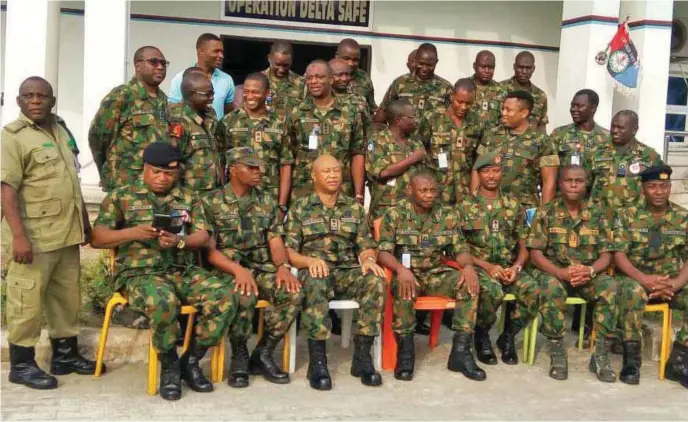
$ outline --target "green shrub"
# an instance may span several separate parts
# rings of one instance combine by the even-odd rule
[[[109,257],[108,256],[108,251],[102,251],[95,260],[82,264],[80,283],[82,294],[82,311],[94,314],[103,315],[108,301],[114,293],[110,277],[108,266]]]

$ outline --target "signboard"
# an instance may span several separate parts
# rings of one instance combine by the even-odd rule
[[[257,21],[285,24],[292,26],[307,24],[315,24],[334,28],[349,27],[360,29],[369,29],[371,21],[371,1],[367,0],[306,0],[302,1],[282,0],[223,0],[221,19],[226,20],[258,22]]]

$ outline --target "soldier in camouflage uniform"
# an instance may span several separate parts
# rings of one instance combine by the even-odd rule
[[[292,170],[294,160],[287,132],[286,124],[274,111],[270,111],[266,106],[265,98],[268,94],[268,80],[263,74],[249,74],[245,80],[243,89],[244,107],[234,111],[223,118],[219,136],[226,148],[251,147],[265,164],[262,174],[261,190],[278,202],[282,218],[286,215],[289,198]]]
[[[595,327],[598,337],[594,353],[590,361],[590,371],[596,373],[599,380],[612,383],[617,379],[610,362],[610,339],[617,322],[617,283],[603,272],[609,267],[613,250],[611,224],[603,209],[590,207],[585,200],[586,190],[586,173],[582,167],[570,165],[562,168],[559,179],[560,196],[537,210],[526,243],[533,266],[532,275],[540,283],[542,290],[541,298],[542,332],[548,340],[551,358],[550,377],[564,381],[568,375],[568,364],[566,350],[564,345],[566,300],[567,296],[575,294],[591,303],[595,302],[594,315]]]
[[[422,116],[417,133],[419,138],[425,143],[428,152],[427,165],[436,172],[440,191],[440,200],[445,204],[461,203],[464,197],[470,194],[470,186],[471,172],[478,144],[483,134],[483,125],[477,114],[469,111],[474,102],[476,93],[476,86],[469,78],[459,79],[455,84],[451,102],[448,107],[441,107],[428,111]]]
[[[364,97],[356,93],[350,93],[349,89],[351,78],[351,68],[345,60],[335,58],[329,61],[328,63],[332,72],[332,84],[333,94],[344,103],[349,103],[358,109],[364,125],[366,136],[370,133],[372,122],[371,110]]]
[[[304,78],[292,71],[291,72],[293,51],[291,44],[283,40],[278,40],[272,44],[268,57],[269,67],[262,72],[269,79],[269,91],[265,98],[265,102],[270,111],[276,112],[280,119],[284,120],[287,114],[303,100],[305,93],[305,85]]]
[[[537,187],[539,183],[542,187],[542,203],[546,204],[555,196],[557,169],[560,162],[553,146],[547,135],[537,132],[530,127],[528,118],[533,105],[532,97],[527,92],[515,91],[506,95],[503,104],[502,119],[503,125],[495,127],[485,133],[480,142],[477,152],[479,156],[486,152],[499,149],[504,160],[503,166],[504,172],[502,183],[503,192],[519,201],[527,209],[536,208],[539,204]],[[472,190],[476,189],[478,185],[477,173],[473,172],[471,183]]]
[[[506,92],[520,90],[529,92],[533,98],[534,102],[533,109],[529,117],[530,127],[546,134],[546,126],[549,121],[547,116],[548,108],[548,104],[547,97],[544,91],[532,83],[531,80],[535,67],[535,57],[528,51],[521,51],[516,57],[513,65],[514,75],[509,79],[505,80],[500,83]]]
[[[470,379],[480,381],[486,379],[486,374],[476,363],[470,350],[477,313],[479,295],[482,287],[479,282],[468,247],[461,231],[462,222],[457,212],[437,200],[437,185],[433,173],[428,170],[419,170],[411,177],[410,198],[387,210],[382,219],[379,243],[379,262],[394,272],[395,278],[392,285],[394,315],[392,324],[398,348],[395,379],[410,381],[413,377],[415,359],[414,344],[414,330],[415,320],[414,298],[421,295],[436,295],[454,298],[456,302],[452,324],[454,332],[453,343],[447,366],[449,370],[461,373]],[[455,260],[464,270],[459,271],[442,263],[442,256]]]
[[[165,400],[178,400],[181,396],[180,377],[196,392],[209,392],[213,390],[213,384],[205,378],[199,364],[208,349],[219,343],[235,313],[235,298],[232,292],[232,281],[229,276],[218,277],[195,265],[195,251],[207,246],[211,228],[205,217],[201,203],[191,192],[176,186],[181,156],[179,150],[166,142],[157,142],[148,146],[143,153],[144,166],[142,178],[133,184],[115,189],[103,200],[93,231],[92,246],[96,248],[116,248],[114,276],[114,288],[128,298],[129,306],[146,314],[150,321],[153,345],[161,360],[160,395]],[[194,334],[190,348],[181,358],[177,358],[176,341],[181,329],[177,320],[182,304],[194,306],[197,310]],[[158,223],[157,214],[166,214],[170,224]]]
[[[354,300],[359,304],[357,325],[359,333],[354,337],[355,347],[351,371],[351,376],[360,377],[363,385],[378,386],[382,383],[381,375],[375,370],[370,352],[375,339],[380,333],[386,288],[383,269],[376,264],[376,245],[367,226],[363,206],[340,192],[342,180],[342,165],[332,155],[323,155],[314,162],[312,173],[316,192],[295,201],[291,208],[285,226],[285,242],[292,265],[299,269],[304,296],[301,324],[308,337],[309,360],[308,377],[312,388],[320,390],[331,390],[331,379],[327,367],[326,340],[330,335],[330,325],[328,315],[328,301],[335,298]]]
[[[102,101],[99,109],[91,124],[88,136],[90,146],[94,160],[99,172],[103,191],[108,192],[120,186],[132,185],[139,177],[143,166],[142,155],[143,149],[152,142],[167,140],[168,126],[167,110],[168,106],[167,97],[159,86],[165,78],[168,64],[160,50],[154,47],[142,47],[134,54],[135,77],[127,83],[114,88]]]
[[[602,177],[611,177],[609,173],[612,159],[612,145],[608,131],[595,123],[594,118],[599,102],[599,97],[594,91],[587,89],[576,92],[571,102],[570,113],[574,123],[556,128],[550,135],[551,141],[557,149],[561,165],[566,165],[570,164],[583,166],[588,174],[588,181],[591,185],[596,183],[596,179]]]
[[[479,361],[488,364],[496,364],[497,360],[490,343],[489,331],[496,319],[496,315],[504,292],[513,293],[516,299],[516,303],[509,321],[497,342],[503,362],[511,365],[519,363],[514,340],[520,330],[527,325],[532,318],[537,317],[540,286],[527,272],[521,272],[528,259],[528,253],[525,244],[528,229],[524,211],[519,202],[501,193],[502,165],[501,155],[494,151],[480,157],[473,167],[479,174],[480,186],[475,195],[465,198],[459,209],[464,221],[463,230],[481,280],[481,289],[475,333],[475,348]]]
[[[415,49],[411,51],[407,57],[407,61],[406,65],[409,71],[409,74],[413,74],[415,71],[415,58],[417,51],[417,49]]]
[[[422,165],[426,155],[425,147],[417,138],[408,136],[415,130],[414,110],[405,100],[392,102],[386,110],[389,126],[374,134],[368,143],[366,159],[366,172],[370,181],[371,197],[369,212],[369,223],[372,228],[374,220],[380,218],[389,207],[394,206],[407,197],[407,191],[413,170]]]
[[[182,155],[180,177],[179,184],[185,188],[197,193],[214,190],[224,183],[224,175],[221,157],[221,147],[217,138],[218,125],[212,105],[213,97],[213,87],[210,80],[204,75],[192,72],[183,77],[181,88],[183,102],[169,105],[169,141],[178,147]]]
[[[345,104],[333,95],[331,87],[332,81],[331,70],[325,61],[316,60],[309,65],[306,71],[307,97],[299,106],[294,108],[287,118],[287,125],[295,159],[291,198],[296,199],[306,196],[313,191],[311,173],[313,161],[322,154],[331,154],[343,164],[343,181],[342,189],[345,195],[353,196],[363,205],[365,173],[365,137],[364,126],[359,112],[354,106]]]
[[[472,107],[472,111],[478,115],[479,119],[487,130],[500,124],[502,102],[507,92],[503,86],[493,79],[495,67],[495,56],[491,51],[483,50],[477,54],[473,64],[474,74],[472,78],[477,88],[477,92],[475,100]]]
[[[236,281],[235,289],[242,294],[237,316],[230,330],[230,341],[232,349],[229,384],[234,387],[248,387],[248,372],[261,374],[270,382],[285,384],[289,382],[289,374],[281,371],[273,360],[274,349],[287,332],[295,319],[303,298],[300,285],[291,273],[287,255],[282,238],[282,227],[276,200],[271,194],[266,195],[258,188],[261,183],[261,169],[265,164],[251,147],[236,147],[227,152],[230,180],[224,187],[206,195],[202,199],[209,221],[214,229],[214,238],[210,243],[208,259],[211,264],[222,271],[232,275]],[[253,316],[258,298],[269,301],[272,306],[266,311],[266,329],[249,360],[246,342],[252,331]]]
[[[363,70],[359,68],[360,56],[360,46],[355,40],[348,38],[342,40],[338,45],[337,50],[335,54],[335,58],[343,60],[350,66],[351,72],[351,82],[348,86],[348,93],[362,97],[366,101],[368,109],[370,113],[374,112],[377,107],[374,96],[374,87],[369,75]]]
[[[655,150],[638,141],[635,137],[638,129],[638,115],[632,110],[623,110],[616,113],[611,123],[611,139],[612,143],[611,160],[603,162],[597,177],[593,183],[591,190],[591,198],[594,203],[601,202],[609,209],[617,210],[636,205],[642,199],[641,190],[640,173],[651,167],[659,166],[663,164],[660,156]]]
[[[375,114],[374,121],[378,123],[384,123],[384,116],[385,110],[392,101],[403,99],[410,103],[414,108],[417,117],[421,116],[427,111],[449,105],[453,91],[452,86],[447,80],[438,76],[434,73],[438,60],[437,49],[433,44],[425,43],[418,48],[415,58],[415,64],[416,68],[414,73],[405,74],[395,79],[388,89],[379,108]]]
[[[620,375],[620,381],[630,384],[638,384],[640,379],[641,353],[640,342],[644,309],[648,301],[665,301],[670,303],[671,308],[683,311],[683,324],[677,334],[666,369],[666,377],[688,388],[688,289],[686,285],[688,278],[688,267],[686,261],[688,230],[688,211],[668,201],[671,191],[671,168],[667,166],[648,167],[641,175],[643,199],[631,207],[620,209],[614,231],[616,247],[615,260],[620,291],[619,306],[624,340],[623,366]]]

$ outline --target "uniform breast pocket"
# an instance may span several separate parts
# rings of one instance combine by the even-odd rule
[[[131,125],[136,129],[141,130],[145,130],[149,127],[153,125],[155,121],[155,115],[151,112],[134,112],[131,117]]]
[[[36,171],[32,172],[32,176],[36,175],[34,180],[40,180],[53,178],[57,174],[59,159],[58,161],[59,153],[55,148],[42,148],[32,152],[32,160],[36,167]]]
[[[304,237],[304,241],[307,242],[316,239],[325,235],[329,232],[329,226],[330,222],[325,220],[324,218],[314,218],[316,219],[307,220],[302,223],[302,233]]]
[[[200,150],[211,149],[211,142],[207,135],[203,134],[196,134],[194,133],[190,135],[189,144],[189,148],[188,155],[191,155]],[[208,153],[207,151],[202,153]]]
[[[145,209],[138,209],[126,210],[124,213],[125,221],[129,223],[127,224],[131,227],[143,224],[152,224],[154,215],[154,212],[152,208],[147,208]]]
[[[420,235],[412,234],[398,234],[398,232],[396,236],[395,253],[396,257],[401,260],[403,253],[409,253],[412,255],[418,253],[419,249],[420,239]]]
[[[238,131],[231,128],[229,132],[230,138],[230,143],[229,148],[240,147],[249,147],[253,146],[250,137],[248,130],[244,130]]]
[[[231,225],[217,227],[217,231],[216,240],[218,248],[244,248],[244,246],[237,226]]]
[[[471,243],[484,243],[480,240],[484,237],[486,226],[482,221],[478,220],[470,220],[465,223],[463,230],[467,238],[471,240]]]
[[[361,220],[357,218],[345,218],[347,217],[341,219],[341,232],[346,234],[353,238],[357,235],[359,226],[361,222]]]
[[[594,159],[592,167],[592,172],[599,175],[606,175],[611,173],[611,169],[612,165],[611,160],[598,159]]]
[[[432,136],[431,141],[431,150],[433,158],[437,158],[438,154],[441,152],[447,153],[450,147],[451,141],[451,137],[449,133],[444,134],[436,134]]]
[[[549,251],[555,255],[558,259],[564,261],[568,259],[568,241],[566,233],[554,232],[550,232],[548,235],[548,247]]]
[[[521,148],[514,151],[514,156],[516,157],[521,161],[527,162],[528,164],[532,164],[536,160],[537,156],[537,150],[528,148]]]

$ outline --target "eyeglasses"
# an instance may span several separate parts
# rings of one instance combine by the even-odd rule
[[[205,97],[210,97],[214,96],[214,90],[210,90],[208,91],[194,91],[194,93]]]
[[[142,59],[137,62],[146,61],[154,67],[158,67],[156,66],[161,65],[162,67],[166,67],[169,66],[170,62],[163,59],[153,58],[149,58],[151,59]]]

